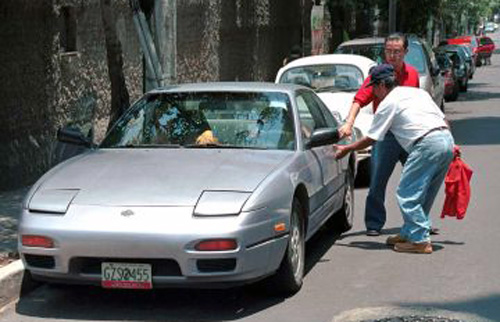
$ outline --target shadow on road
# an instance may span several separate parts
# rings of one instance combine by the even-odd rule
[[[147,321],[209,321],[236,320],[259,312],[285,301],[285,297],[273,296],[265,283],[261,283],[237,288],[215,290],[173,289],[160,289],[149,291],[105,290],[98,287],[45,285],[26,295],[22,295],[16,306],[16,312],[20,315],[51,319],[57,319]],[[324,262],[322,259],[324,255],[339,238],[339,234],[323,227],[307,244],[305,270],[307,275],[316,264]]]
[[[470,313],[494,321],[498,321],[500,314],[500,294],[494,294],[487,296],[474,298],[466,301],[445,302],[411,303],[402,303],[398,306],[405,307],[429,307],[457,312]]]
[[[451,126],[456,145],[493,145],[500,144],[500,117],[481,117],[477,118],[472,118],[456,120],[451,121]]]

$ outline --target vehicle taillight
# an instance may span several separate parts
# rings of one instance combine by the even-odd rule
[[[51,238],[43,236],[31,235],[23,235],[21,239],[22,245],[24,246],[31,247],[50,248],[54,248],[54,242]]]
[[[232,239],[212,239],[210,240],[206,240],[202,241],[197,244],[196,243],[195,249],[198,251],[224,251],[233,250],[237,249],[237,244],[236,240]]]

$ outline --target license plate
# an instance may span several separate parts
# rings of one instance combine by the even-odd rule
[[[152,270],[150,264],[126,263],[116,263],[102,262],[101,267],[102,276],[101,283],[102,287],[107,288],[139,289],[152,289]]]

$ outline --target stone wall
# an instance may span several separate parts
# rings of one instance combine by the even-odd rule
[[[273,81],[276,73],[292,46],[296,44],[302,45],[302,0],[178,0],[178,17],[177,28],[178,60],[177,73],[179,82],[220,80],[225,81],[237,80],[242,81]]]
[[[110,85],[107,67],[105,43],[98,0],[1,0],[0,5],[0,82],[0,190],[31,184],[56,162],[56,131],[62,125],[73,124],[87,132],[92,126],[96,132],[96,142],[101,140],[106,129],[110,104]],[[273,81],[276,73],[293,45],[303,45],[303,27],[307,36],[309,23],[308,8],[302,7],[307,0],[177,0],[177,82],[221,81]],[[135,101],[143,91],[143,66],[138,37],[133,22],[128,0],[112,0],[124,58],[124,71],[131,102]],[[76,49],[68,51],[61,47],[65,14],[69,8],[76,24]]]
[[[110,99],[110,88],[106,60],[106,51],[100,13],[99,0],[64,0],[44,1],[22,0],[2,0],[0,7],[0,38],[2,42],[0,73],[0,162],[0,190],[30,184],[55,163],[56,131],[60,126],[72,123],[88,131],[92,125],[96,125],[98,139],[103,136],[107,122]],[[139,46],[127,0],[113,1],[122,49],[124,53],[125,74],[127,78],[127,84],[132,100],[137,99],[142,92],[142,59]],[[60,42],[63,20],[63,9],[67,7],[72,8],[76,21],[76,50],[66,51],[60,46]]]

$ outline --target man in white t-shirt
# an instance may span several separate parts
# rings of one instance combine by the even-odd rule
[[[432,246],[430,240],[430,210],[452,160],[454,143],[444,115],[426,91],[418,88],[397,86],[393,67],[388,64],[376,66],[371,74],[371,80],[370,84],[373,88],[374,94],[380,98],[381,102],[374,116],[373,122],[367,136],[361,140],[349,145],[334,145],[337,149],[336,156],[339,160],[353,150],[365,149],[379,140],[383,140],[386,133],[390,130],[400,144],[408,153],[408,158],[404,166],[397,192],[397,200],[403,216],[404,223],[399,234],[388,238],[387,244],[394,246],[394,250],[401,252],[424,253],[432,253]]]

